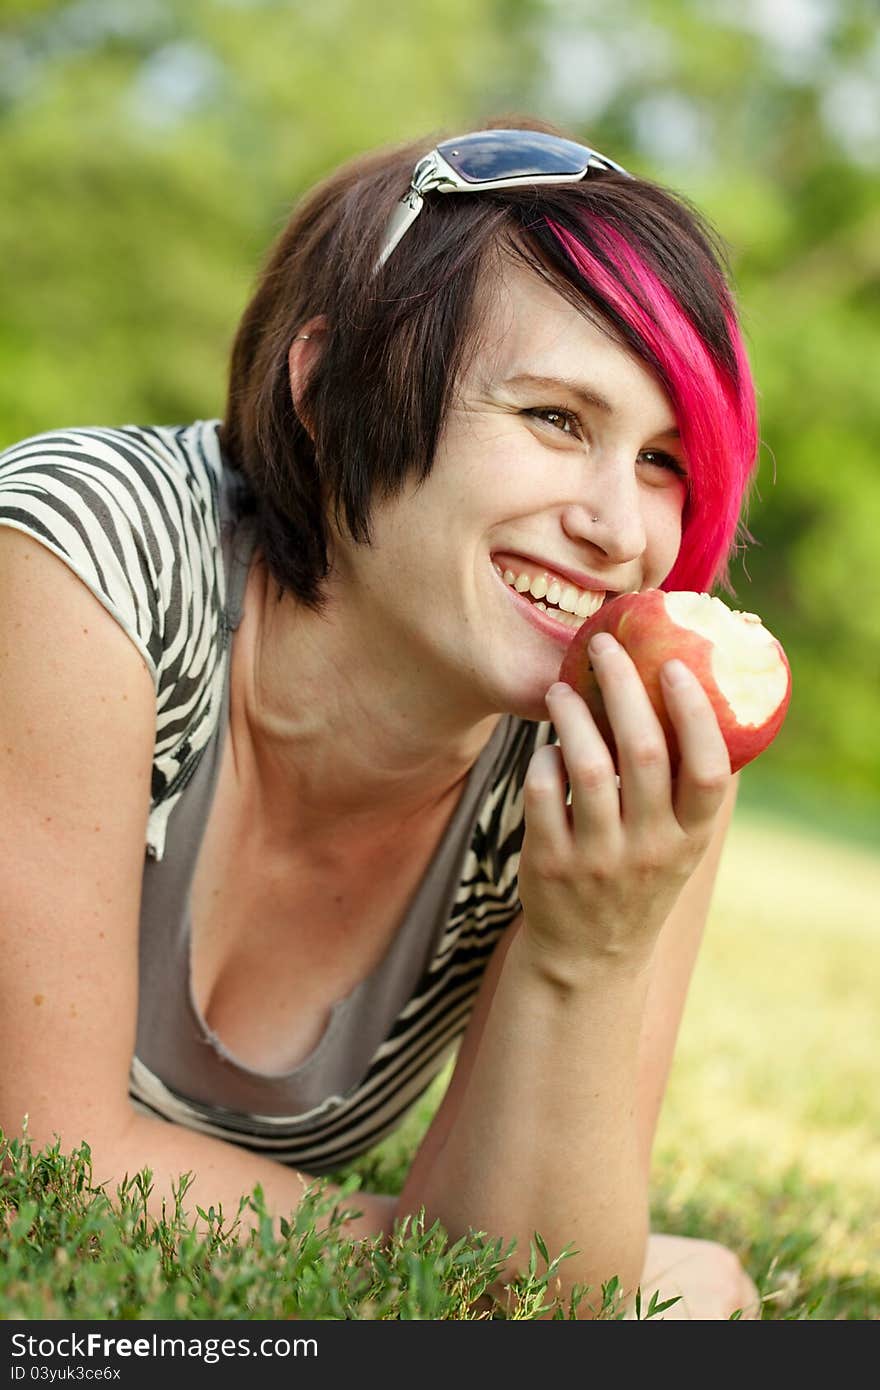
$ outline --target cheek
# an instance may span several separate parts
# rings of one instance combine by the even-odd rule
[[[550,450],[528,430],[517,423],[514,427],[488,432],[479,451],[476,476],[489,504],[496,507],[508,505],[525,512],[567,505],[583,491],[584,462],[581,456],[564,449]]]
[[[668,573],[677,558],[682,539],[685,490],[683,486],[655,490],[646,503],[645,528],[652,559]]]

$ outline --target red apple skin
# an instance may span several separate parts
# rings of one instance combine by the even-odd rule
[[[773,741],[782,726],[791,698],[791,669],[781,644],[774,638],[788,676],[787,690],[772,715],[760,725],[740,724],[730,704],[715,684],[711,668],[712,641],[700,634],[675,622],[665,608],[666,591],[651,589],[610,599],[576,631],[563,659],[558,679],[569,684],[583,697],[613,754],[616,747],[599,685],[592,671],[587,645],[593,635],[604,630],[612,634],[633,659],[666,736],[672,771],[676,772],[680,759],[676,734],[665,705],[660,684],[660,669],[669,660],[679,658],[697,676],[713,707],[729,753],[732,772],[736,772],[759,755]]]

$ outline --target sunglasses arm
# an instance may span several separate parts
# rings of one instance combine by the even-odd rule
[[[396,205],[387,225],[384,245],[373,272],[380,270],[405,233],[421,212],[424,200],[423,195],[411,186],[406,194]]]
[[[382,251],[374,268],[374,273],[380,269],[422,210],[425,193],[435,190],[446,191],[461,186],[461,182],[436,149],[422,158],[415,167],[409,189],[396,206],[389,220]]]

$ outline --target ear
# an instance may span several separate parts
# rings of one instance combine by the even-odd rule
[[[311,429],[309,422],[302,414],[300,403],[305,391],[311,371],[321,352],[324,341],[329,330],[329,325],[325,315],[316,315],[297,328],[297,333],[290,345],[288,353],[289,378],[292,400],[297,414],[307,429]]]

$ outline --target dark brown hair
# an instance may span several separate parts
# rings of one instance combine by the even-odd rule
[[[246,476],[257,521],[257,540],[274,581],[318,613],[326,602],[323,584],[332,563],[328,518],[358,543],[370,544],[372,505],[429,475],[456,381],[476,340],[475,295],[489,257],[503,251],[518,256],[649,365],[681,408],[681,363],[663,347],[670,330],[669,302],[706,361],[700,372],[712,374],[716,412],[734,411],[737,429],[718,429],[714,446],[693,449],[681,551],[686,556],[689,527],[695,564],[676,566],[676,587],[707,588],[727,562],[756,449],[753,393],[717,237],[685,200],[650,182],[604,173],[576,184],[428,196],[421,214],[378,274],[374,272],[388,218],[409,183],[415,161],[447,135],[437,134],[411,144],[374,151],[340,167],[301,201],[272,249],[234,340],[226,414],[219,437],[229,463]],[[318,314],[329,323],[297,412],[291,394],[287,353],[296,334]],[[509,117],[490,125],[562,132],[542,121]]]

